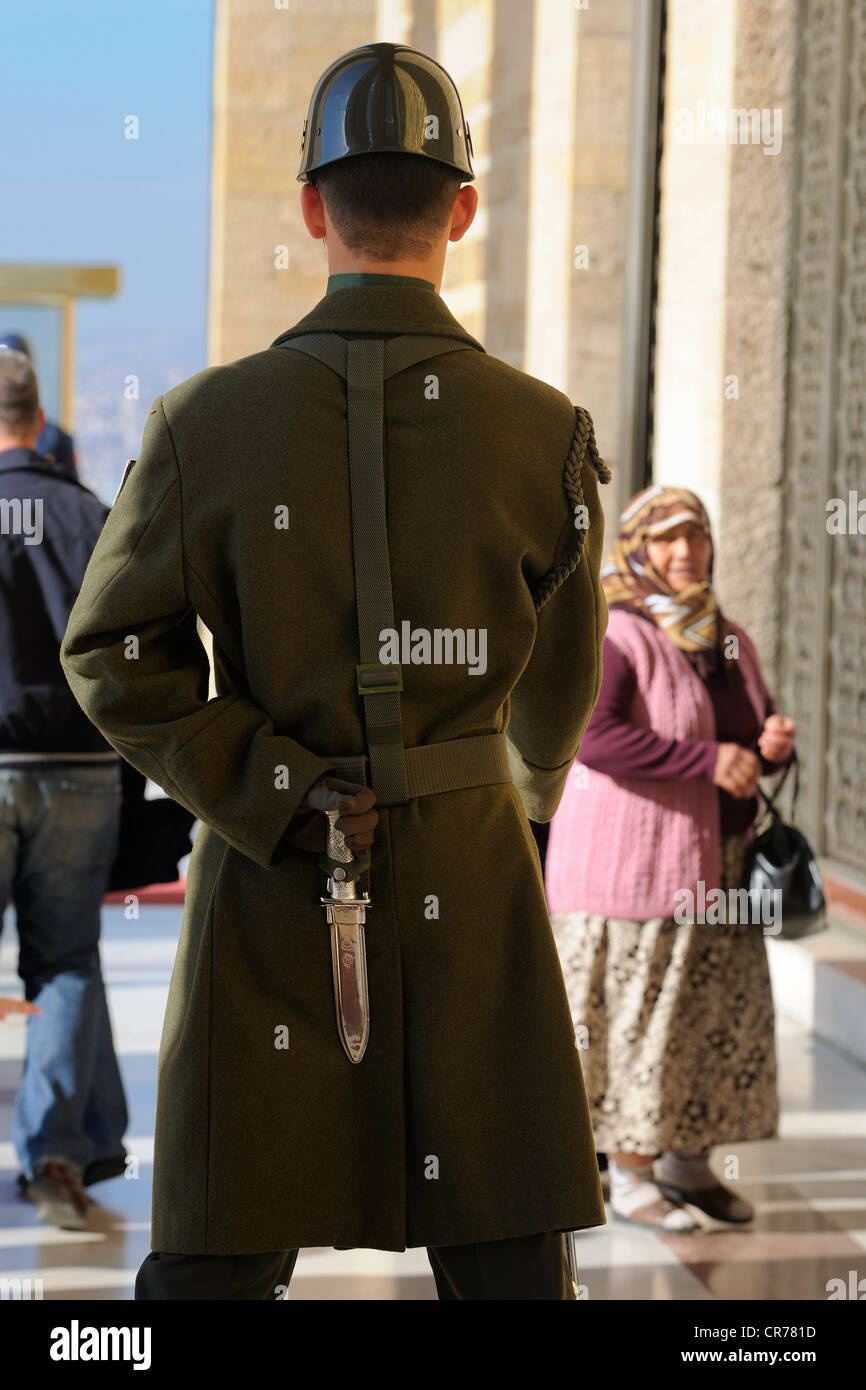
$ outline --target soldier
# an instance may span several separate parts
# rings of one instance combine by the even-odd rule
[[[477,209],[470,136],[455,86],[438,63],[407,47],[379,42],[346,53],[325,72],[314,91],[302,140],[301,207],[308,232],[325,243],[330,273],[325,297],[267,350],[197,375],[159,398],[94,556],[63,642],[64,670],[86,713],[121,754],[201,818],[160,1052],[151,1252],[137,1276],[138,1299],[271,1299],[288,1285],[299,1246],[427,1248],[440,1299],[573,1299],[561,1233],[604,1223],[604,1210],[578,1054],[529,821],[552,818],[598,691],[606,607],[598,579],[603,529],[597,482],[610,476],[597,455],[590,418],[558,391],[493,358],[453,317],[438,294],[448,242],[462,239]],[[208,661],[195,629],[198,614],[212,634],[217,697],[208,701]]]

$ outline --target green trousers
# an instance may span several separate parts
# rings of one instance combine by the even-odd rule
[[[426,1247],[440,1300],[574,1300],[575,1296],[566,1260],[563,1236],[557,1233],[545,1233],[491,1242],[465,1245]],[[272,1300],[281,1298],[291,1279],[298,1251],[221,1256],[202,1256],[151,1252],[139,1270],[135,1287],[135,1300]]]

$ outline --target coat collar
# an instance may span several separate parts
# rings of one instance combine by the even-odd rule
[[[417,277],[360,272],[329,274],[326,290],[326,295],[342,288],[369,285],[378,285],[384,287],[425,287],[436,294],[436,286],[433,282]]]
[[[53,475],[58,475],[57,466],[45,456],[24,446],[8,448],[0,451],[0,472],[33,469],[47,470]]]
[[[271,346],[276,347],[286,339],[299,333],[324,332],[415,333],[457,337],[483,352],[483,345],[470,335],[452,315],[439,295],[421,286],[388,287],[377,285],[358,285],[335,290],[321,299],[310,312],[291,328],[280,335]]]
[[[78,488],[86,492],[91,492],[80,479],[71,475],[63,468],[58,465],[52,456],[43,455],[26,447],[14,447],[0,451],[0,473],[24,471]]]

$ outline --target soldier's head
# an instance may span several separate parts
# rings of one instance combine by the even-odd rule
[[[1,348],[0,353],[0,450],[18,447],[35,448],[36,441],[44,425],[45,416],[39,402],[38,383],[29,357],[23,352]]]
[[[301,146],[302,213],[310,235],[325,242],[331,273],[390,268],[394,273],[416,274],[440,282],[448,242],[460,240],[472,223],[477,208],[470,133],[456,88],[445,69],[426,55],[400,44],[368,44],[341,56],[320,78],[311,100]]]
[[[332,273],[360,267],[363,263],[428,265],[433,261],[443,263],[448,241],[459,241],[472,223],[477,206],[477,194],[472,184],[461,186],[461,175],[447,166],[424,157],[402,153],[371,153],[339,161],[315,173],[302,192],[302,208],[306,226],[313,237],[324,240]]]

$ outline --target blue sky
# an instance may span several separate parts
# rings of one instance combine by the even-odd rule
[[[0,139],[0,260],[103,263],[121,266],[121,292],[111,301],[78,302],[75,434],[83,479],[110,502],[126,458],[135,455],[153,397],[206,365],[213,0],[31,0],[0,7],[0,117],[5,134]],[[139,400],[124,399],[124,380],[132,374],[139,378]],[[125,139],[123,122],[132,114],[139,119],[139,140]]]

